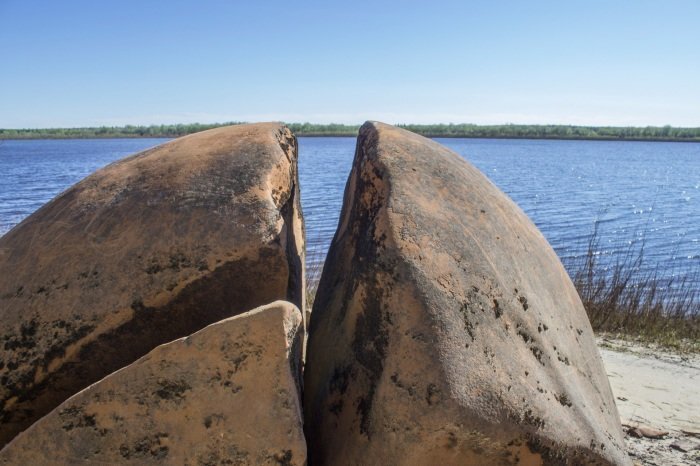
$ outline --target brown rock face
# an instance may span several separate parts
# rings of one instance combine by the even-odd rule
[[[354,164],[347,186],[339,225],[324,268],[311,319],[305,374],[305,424],[311,465],[374,464],[628,464],[617,411],[587,317],[575,289],[551,247],[523,212],[481,173],[457,155],[432,141],[382,123],[367,123],[361,128]]]
[[[297,178],[297,144],[290,130],[278,124],[256,124],[220,128],[180,138],[112,164],[90,176],[57,197],[0,239],[0,446],[76,392],[149,352],[158,345],[189,334],[211,323],[282,298],[303,306],[304,235]]]
[[[17,437],[0,452],[0,464],[37,464],[236,464],[305,465],[306,461],[299,388],[301,372],[301,350],[304,330],[300,311],[290,303],[280,301],[211,325],[192,335],[158,347],[134,363],[112,374],[69,399]]]

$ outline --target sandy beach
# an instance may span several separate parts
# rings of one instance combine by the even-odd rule
[[[635,464],[648,465],[700,465],[700,355],[680,355],[636,344],[603,337],[598,342],[626,435],[627,450]]]

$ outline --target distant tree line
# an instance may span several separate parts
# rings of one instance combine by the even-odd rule
[[[700,128],[683,128],[667,126],[657,127],[620,127],[598,126],[544,125],[522,125],[518,124],[496,125],[453,124],[420,125],[407,124],[398,126],[429,137],[458,137],[481,138],[521,138],[544,139],[596,139],[613,140],[617,139],[638,140],[665,140],[700,141]]]
[[[618,140],[696,141],[700,143],[700,128],[684,128],[667,126],[657,127],[618,127],[596,126],[544,125],[526,125],[514,124],[500,125],[444,124],[418,125],[414,124],[399,124],[398,126],[428,137],[499,138],[565,139]],[[169,138],[181,136],[226,125],[238,124],[242,122],[229,122],[217,124],[189,124],[107,127],[29,129],[0,129],[0,139],[56,139],[79,138],[131,138],[138,137]],[[288,123],[287,125],[297,136],[356,136],[360,125],[296,123]]]
[[[233,122],[220,124],[184,124],[137,126],[130,125],[119,127],[105,127],[61,128],[35,129],[0,129],[0,139],[57,139],[90,138],[127,138],[150,137],[155,138],[162,137],[166,138],[177,137],[221,126],[238,123]]]

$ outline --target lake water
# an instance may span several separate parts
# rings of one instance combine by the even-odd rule
[[[458,139],[437,139],[443,144],[463,156],[480,169],[524,210],[542,231],[565,263],[584,252],[595,221],[599,220],[601,244],[597,252],[603,260],[615,260],[627,246],[644,244],[646,270],[657,268],[666,277],[687,275],[700,269],[700,143]],[[57,194],[95,170],[124,156],[161,143],[167,139],[108,139],[104,140],[58,140],[0,141],[0,236]],[[355,138],[299,138],[300,159],[299,166],[302,201],[306,221],[309,261],[321,261],[336,228],[345,184],[354,153]],[[689,286],[699,287],[700,283],[692,282]]]

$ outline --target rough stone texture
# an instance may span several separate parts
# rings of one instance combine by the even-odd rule
[[[304,330],[300,311],[291,303],[279,301],[211,325],[192,335],[158,347],[134,363],[110,375],[70,398],[13,440],[0,453],[0,464],[104,464],[145,463],[191,465],[212,464],[263,464],[306,465],[306,446],[304,440],[300,399],[301,351]]]
[[[305,419],[310,465],[374,464],[627,464],[618,414],[587,317],[575,289],[550,245],[522,211],[474,167],[436,142],[381,123],[367,123],[362,127],[338,227],[327,258],[311,316],[305,375]]]
[[[272,123],[225,127],[183,137],[109,165],[67,190],[0,238],[0,446],[77,391],[141,357],[156,346],[191,333],[211,323],[281,298],[303,306],[304,237],[297,179],[297,147],[295,137],[282,125]]]

